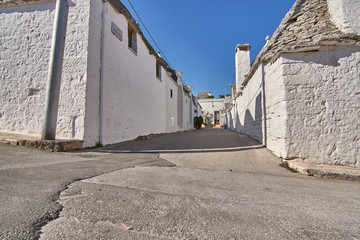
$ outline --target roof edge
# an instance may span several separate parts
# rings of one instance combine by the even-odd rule
[[[113,7],[115,11],[125,16],[125,17],[129,23],[140,36],[149,50],[149,54],[154,55],[154,56],[158,62],[159,61],[161,64],[170,75],[172,79],[173,79],[176,83],[178,78],[176,74],[176,71],[170,67],[170,66],[166,61],[166,60],[159,56],[155,50],[149,42],[145,37],[139,25],[135,20],[129,11],[125,6],[120,0],[107,0],[112,7]]]

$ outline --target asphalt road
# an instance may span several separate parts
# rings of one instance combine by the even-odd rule
[[[25,147],[0,144],[0,239],[38,239],[40,234],[41,227],[53,219],[57,217],[63,207],[57,202],[59,195],[69,184],[78,180],[92,177],[117,170],[127,168],[131,168],[138,165],[145,164],[149,165],[170,166],[168,162],[159,159],[157,155],[140,154],[122,155],[118,154],[86,152],[68,153],[53,153]]]
[[[360,184],[356,182],[314,178],[292,172],[282,166],[280,160],[263,147],[243,136],[233,132],[219,129],[204,129],[197,131],[165,135],[144,141],[136,141],[112,145],[92,152],[60,153],[49,153],[33,149],[0,145],[0,194],[0,238],[19,239],[66,239],[360,239]]]

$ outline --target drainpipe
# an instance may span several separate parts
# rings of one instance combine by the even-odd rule
[[[58,105],[60,92],[60,88],[62,69],[66,32],[68,15],[69,5],[68,0],[57,0],[56,5],[56,12],[55,17],[51,51],[49,66],[48,81],[47,93],[46,100],[42,133],[41,139],[45,140],[55,140],[57,119],[58,109]]]
[[[102,16],[101,35],[101,39],[100,58],[100,75],[99,94],[99,141],[102,145],[103,143],[103,93],[104,73],[104,48],[105,28],[105,23],[106,5],[106,1],[103,1],[102,9],[102,13],[101,18]]]
[[[263,135],[263,145],[266,146],[267,144],[267,132],[266,115],[266,102],[265,85],[265,75],[263,63],[261,63],[262,82],[262,100],[263,118],[263,130],[264,128]]]

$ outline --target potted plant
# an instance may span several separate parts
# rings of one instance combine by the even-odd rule
[[[203,123],[203,119],[200,115],[199,117],[195,116],[194,119],[194,126],[196,129],[200,129]]]

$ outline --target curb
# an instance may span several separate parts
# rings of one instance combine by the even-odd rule
[[[4,138],[0,138],[0,143],[8,144],[13,145],[25,146],[30,147],[37,148],[48,151],[57,152],[74,150],[78,149],[82,149],[83,141],[81,140],[51,140],[29,139],[24,139]]]
[[[333,165],[321,164],[304,162],[303,160],[282,160],[287,167],[307,176],[312,176],[320,178],[335,179],[353,181],[360,181],[360,168],[347,166]]]

